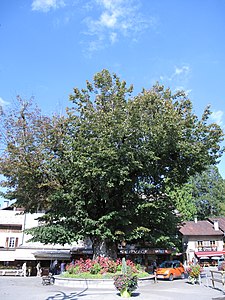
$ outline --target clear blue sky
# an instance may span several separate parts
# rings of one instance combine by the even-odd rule
[[[90,0],[0,0],[0,105],[10,105],[17,95],[27,99],[34,95],[36,103],[47,113],[59,111],[69,104],[68,95],[73,92],[73,87],[84,88],[86,79],[91,80],[94,74],[104,68],[116,73],[129,84],[134,84],[136,94],[142,87],[149,88],[157,81],[174,90],[180,88],[186,90],[194,105],[195,112],[200,116],[207,104],[211,104],[212,113],[212,120],[224,127],[225,119],[225,0]],[[220,173],[225,179],[225,159],[223,158],[219,166]]]

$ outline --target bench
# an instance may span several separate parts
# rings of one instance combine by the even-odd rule
[[[0,276],[22,276],[23,274],[23,270],[21,269],[0,269]]]

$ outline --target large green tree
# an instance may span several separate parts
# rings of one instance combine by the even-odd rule
[[[18,95],[16,104],[11,110],[3,110],[1,115],[0,136],[1,142],[0,173],[5,176],[0,185],[7,189],[5,197],[12,200],[17,200],[16,204],[23,207],[30,212],[35,212],[38,210],[44,210],[49,208],[49,197],[59,185],[58,181],[51,166],[51,162],[55,159],[55,148],[59,152],[61,137],[63,130],[64,118],[56,116],[50,117],[42,115],[40,109],[33,105],[33,100],[23,100]]]
[[[193,186],[189,183],[182,184],[184,185],[173,187],[172,190],[170,186],[169,188],[168,186],[167,193],[173,202],[174,203],[177,214],[177,216],[179,216],[181,222],[194,220],[194,219],[197,215],[197,209],[196,205],[195,200],[193,197],[192,190],[193,192]]]
[[[215,124],[208,124],[210,111],[207,107],[200,119],[194,114],[191,101],[181,92],[174,94],[169,90],[157,84],[149,90],[144,90],[135,97],[131,97],[132,87],[129,87],[115,75],[105,70],[95,75],[92,83],[87,81],[85,89],[76,88],[71,96],[72,108],[68,109],[66,117],[45,118],[41,125],[40,135],[36,121],[36,117],[30,118],[31,122],[26,123],[27,129],[35,132],[35,140],[26,140],[31,147],[23,148],[23,126],[11,122],[12,130],[20,133],[11,147],[10,130],[6,133],[7,146],[0,161],[0,171],[6,177],[5,185],[9,187],[9,196],[17,200],[17,205],[22,205],[29,210],[39,207],[41,202],[46,211],[43,225],[31,231],[36,241],[65,243],[88,237],[92,240],[95,255],[105,255],[116,257],[116,242],[123,239],[132,241],[149,242],[154,246],[163,244],[165,246],[172,242],[171,237],[175,235],[177,219],[175,202],[166,194],[166,189],[185,183],[191,175],[203,170],[209,165],[214,165],[222,153],[220,146],[223,135],[221,128]],[[14,162],[15,168],[19,160],[22,168],[11,171],[10,164]],[[34,188],[38,177],[40,183],[37,194]],[[27,175],[30,176],[30,185],[26,185]],[[27,194],[30,198],[23,197],[23,187]],[[21,114],[17,114],[17,119],[21,120]],[[26,159],[20,161],[25,152]],[[33,167],[28,164],[32,160]]]
[[[195,175],[190,178],[191,191],[192,197],[194,200],[196,208],[196,216],[200,219],[205,219],[209,217],[216,216],[225,216],[225,182],[218,170],[217,166],[208,166],[208,168],[204,171]]]

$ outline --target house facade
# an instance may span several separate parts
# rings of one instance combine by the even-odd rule
[[[219,258],[223,257],[224,253],[225,253],[224,248],[225,218],[219,218],[215,219],[211,219],[200,221],[197,220],[185,222],[179,231],[182,236],[182,240],[184,257],[184,261],[188,264],[195,262],[214,264],[216,264]]]
[[[63,245],[55,244],[43,244],[39,242],[30,242],[31,235],[26,234],[23,230],[38,226],[39,224],[38,218],[44,214],[42,213],[36,213],[32,214],[28,213],[24,213],[23,209],[22,209],[8,207],[0,210],[0,266],[21,266],[25,261],[28,266],[32,267],[35,273],[35,267],[39,261],[42,267],[50,267],[51,263],[56,259],[59,263],[65,261],[70,261],[71,257],[71,247],[85,247],[84,242]]]

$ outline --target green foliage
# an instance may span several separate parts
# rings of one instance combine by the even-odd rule
[[[100,264],[98,263],[96,263],[91,267],[90,272],[92,274],[98,274],[100,272],[101,268]]]
[[[54,224],[53,222],[53,224],[42,226],[40,226],[25,230],[26,233],[32,235],[32,238],[29,240],[36,242],[40,240],[40,236],[43,243],[46,244],[51,243],[55,244],[57,239],[57,243],[60,244],[72,243],[72,241],[76,240],[76,234],[74,233],[70,230],[65,230],[67,229],[63,226],[59,224]]]
[[[138,278],[136,274],[134,275],[132,272],[131,267],[130,269],[127,265],[125,257],[123,257],[122,260],[122,274],[116,275],[114,277],[114,284],[116,288],[120,291],[122,291],[127,290],[129,293],[133,291],[137,288],[137,278]]]
[[[8,114],[1,115],[3,125],[1,138],[5,140],[5,148],[0,159],[0,172],[6,178],[1,185],[7,187],[6,197],[16,200],[17,205],[25,207],[27,211],[33,212],[42,209],[46,212],[44,217],[40,219],[43,225],[39,228],[30,231],[34,236],[33,240],[39,240],[45,243],[64,243],[90,237],[93,243],[95,254],[114,256],[119,231],[126,241],[148,241],[153,246],[164,246],[176,244],[175,230],[178,221],[175,210],[182,203],[166,194],[167,188],[173,189],[187,182],[190,176],[205,170],[208,165],[213,165],[223,153],[219,146],[224,136],[221,129],[217,124],[208,124],[210,111],[207,107],[200,119],[193,113],[191,101],[181,92],[174,94],[169,90],[157,84],[149,90],[144,90],[135,97],[131,96],[133,86],[129,87],[115,75],[104,70],[95,75],[92,83],[87,81],[86,88],[81,89],[75,88],[70,98],[72,105],[65,116],[44,117],[39,111],[33,110],[29,104],[20,100],[20,109]]]
[[[68,274],[71,274],[69,275],[74,274],[80,274],[80,270],[79,266],[69,266],[67,269]],[[66,278],[68,276],[69,277],[71,276],[66,275]]]
[[[64,272],[62,276],[65,278],[89,279],[113,279],[116,273],[117,275],[122,274],[118,272],[114,273],[109,273],[99,274],[101,273],[96,274],[92,274],[88,272],[84,273],[74,273]],[[141,272],[137,273],[137,278],[141,278],[148,277],[149,275],[149,273],[145,272]]]
[[[3,196],[12,200],[16,199],[18,206],[24,207],[27,211],[32,212],[49,208],[50,204],[49,198],[55,191],[59,189],[60,184],[52,166],[52,162],[55,158],[55,150],[61,148],[60,143],[60,138],[63,134],[64,118],[56,116],[52,117],[43,116],[40,110],[32,104],[32,100],[25,101],[18,97],[18,106],[13,110],[6,112],[0,116],[0,139],[3,149],[0,158],[0,173],[5,176],[1,183],[2,187],[7,188],[7,192]]]
[[[98,257],[93,260],[89,259],[83,260],[82,258],[77,260],[73,263],[66,265],[66,272],[62,275],[63,277],[80,278],[112,278],[116,274],[121,274],[122,267],[123,269],[126,264],[126,269],[123,274],[128,274],[137,275],[138,279],[139,278],[145,277],[149,275],[139,265],[135,265],[132,261],[128,260],[122,262],[119,258],[115,261],[107,257]]]
[[[168,194],[171,198],[173,202],[174,201],[176,209],[180,217],[181,221],[184,221],[193,220],[197,213],[197,209],[196,206],[195,201],[192,195],[192,188],[190,184],[184,184],[184,185],[173,188],[174,189],[170,191],[168,187]]]
[[[109,273],[105,274],[101,274],[97,273],[98,274],[92,274],[88,272],[89,273],[71,273],[71,274],[67,272],[65,272],[62,277],[66,278],[70,278],[85,279],[112,279],[115,274]]]
[[[204,219],[208,217],[225,215],[225,209],[224,211],[225,201],[225,182],[219,173],[217,166],[209,166],[206,170],[201,173],[196,174],[195,176],[191,177],[190,181],[192,196],[197,210],[196,215],[199,219]]]
[[[114,276],[114,284],[117,290],[119,290],[121,292],[127,290],[128,293],[130,293],[135,290],[137,289],[137,276],[134,276],[130,274],[121,274]]]
[[[200,274],[202,270],[202,269],[200,265],[196,264],[197,265],[192,265],[188,267],[187,272],[189,276],[189,277],[198,279]]]
[[[225,215],[225,182],[219,173],[217,166],[209,166],[206,170],[191,177],[190,178],[188,183],[177,187],[170,190],[170,187],[167,188],[167,193],[175,203],[176,209],[178,211],[181,221],[193,220],[195,216],[202,220],[212,216],[221,216]]]

